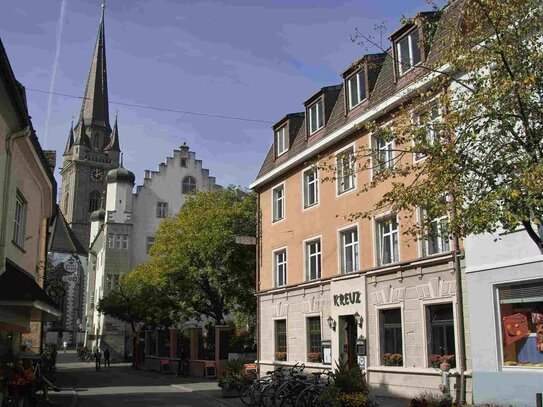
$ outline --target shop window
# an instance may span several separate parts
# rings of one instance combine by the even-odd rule
[[[529,282],[530,283],[509,284],[498,288],[498,298],[499,302],[503,357],[503,366],[517,366],[535,368],[543,368],[543,281]]]
[[[321,337],[321,322],[320,317],[311,317],[307,319],[307,338],[308,350],[307,361],[313,363],[320,363],[322,360]]]
[[[440,304],[427,306],[426,312],[427,324],[429,367],[439,367],[440,363],[447,362],[454,368],[456,364],[455,351],[455,335],[453,309],[453,303],[448,303],[444,304]]]
[[[394,309],[382,310],[379,312],[380,326],[382,364],[386,366],[403,366],[403,342],[401,308]]]
[[[275,360],[280,361],[287,361],[287,331],[286,320],[276,320],[274,324],[275,332]]]

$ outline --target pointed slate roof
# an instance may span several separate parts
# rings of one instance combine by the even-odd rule
[[[74,131],[75,135],[75,138],[74,145],[82,145],[86,146],[90,148],[90,141],[85,131],[85,127],[84,123],[80,121],[76,126]]]
[[[118,130],[118,117],[116,116],[113,130],[111,134],[109,143],[107,145],[104,149],[104,150],[111,151],[115,151],[120,152],[120,148]]]
[[[74,144],[74,135],[73,120],[71,126],[70,130],[69,135],[63,155],[69,155],[71,154],[71,150]]]
[[[108,98],[107,79],[106,58],[105,43],[104,18],[105,4],[102,4],[102,11],[97,38],[86,87],[79,121],[88,126],[96,126],[105,127],[110,133],[111,129],[109,121]]]
[[[71,254],[76,253],[87,257],[87,251],[82,244],[81,244],[72,230],[68,225],[61,211],[59,209],[53,223],[53,232],[50,239],[49,246],[49,252],[65,253],[69,253]]]

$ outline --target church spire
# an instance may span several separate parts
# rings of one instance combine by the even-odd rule
[[[114,127],[110,137],[110,140],[108,144],[104,149],[106,151],[113,151],[120,152],[120,148],[118,130],[118,114],[116,114],[115,119]]]
[[[109,133],[110,129],[108,103],[107,75],[106,62],[105,39],[104,22],[105,2],[102,2],[102,11],[99,25],[97,38],[86,87],[79,121],[88,126],[97,126],[106,128]]]
[[[68,139],[66,145],[65,150],[63,155],[69,155],[71,154],[71,150],[74,143],[74,134],[73,119],[72,121]]]

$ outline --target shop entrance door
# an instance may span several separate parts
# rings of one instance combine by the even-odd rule
[[[356,321],[353,315],[348,315],[344,316],[340,316],[339,319],[340,325],[339,323],[340,330],[339,334],[340,338],[341,353],[346,361],[349,367],[356,367],[357,365],[356,345],[357,335],[357,328]]]

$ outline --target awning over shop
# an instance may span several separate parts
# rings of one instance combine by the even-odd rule
[[[61,313],[54,302],[28,273],[11,262],[7,259],[5,272],[0,275],[0,307],[3,311],[29,319],[31,321],[58,321]]]

